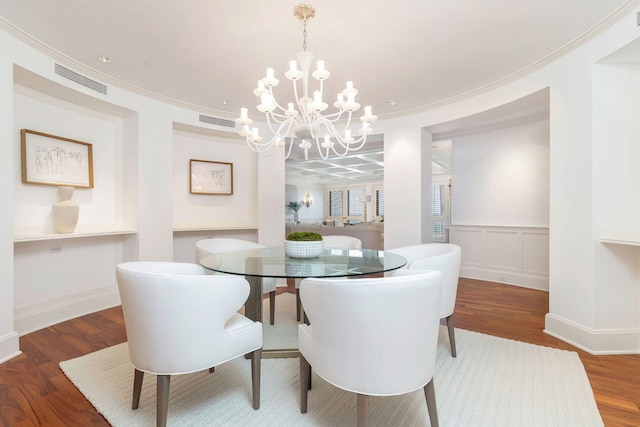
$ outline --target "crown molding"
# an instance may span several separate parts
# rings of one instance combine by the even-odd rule
[[[582,35],[543,58],[528,66],[501,79],[458,95],[437,101],[414,108],[379,116],[379,119],[390,119],[419,113],[460,102],[497,89],[520,79],[540,69],[581,46],[603,32],[617,22],[625,15],[640,5],[640,0],[627,0],[626,2]],[[54,59],[78,71],[89,75],[104,82],[136,94],[164,103],[191,110],[198,111],[223,118],[233,117],[232,113],[190,103],[149,91],[115,78],[75,60],[67,56],[45,43],[37,39],[14,25],[0,16],[0,27],[18,39]]]
[[[418,107],[384,115],[379,115],[379,119],[390,119],[420,113],[464,101],[507,85],[523,78],[566,55],[594,38],[612,26],[628,13],[640,6],[640,0],[629,0],[582,35],[561,47],[552,53],[528,66],[503,78],[488,84],[452,97],[444,99]]]

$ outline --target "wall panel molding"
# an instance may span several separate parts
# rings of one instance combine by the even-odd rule
[[[492,226],[450,225],[450,242],[461,246],[462,250],[461,277],[497,282],[548,291],[549,287],[549,229],[542,227],[514,227]]]

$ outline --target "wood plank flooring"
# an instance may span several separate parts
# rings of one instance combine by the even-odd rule
[[[67,379],[58,367],[59,362],[93,352],[126,341],[121,308],[117,307],[71,320],[21,337],[20,342],[23,354],[0,365],[0,425],[13,427],[42,426],[109,426],[105,420]],[[548,310],[548,296],[545,292],[462,278],[459,285],[455,322],[456,327],[546,346],[577,351],[587,371],[601,415],[607,427],[640,427],[640,355],[616,356],[593,356],[543,333],[544,317]]]

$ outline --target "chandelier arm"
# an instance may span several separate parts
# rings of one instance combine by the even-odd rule
[[[268,126],[272,133],[273,134],[275,135],[276,133],[274,129],[273,124],[271,120],[271,116],[273,116],[269,113],[266,113],[265,115]],[[281,123],[279,122],[278,122],[274,117],[274,122],[277,123]]]
[[[272,112],[267,113],[269,114],[264,114],[271,116],[272,120],[277,123],[281,123],[285,121],[289,118],[289,116],[278,113]]]
[[[272,144],[275,140],[275,138],[279,136],[282,138],[289,134],[293,120],[293,117],[286,117],[286,119],[282,121],[274,121],[279,124],[277,132],[274,128],[270,118],[271,115],[268,114],[266,117],[267,118],[267,122],[271,131],[274,135],[269,143]],[[288,126],[287,131],[283,136],[282,134],[282,130],[284,126]]]
[[[344,154],[341,155],[342,156],[348,152],[349,144],[345,143],[337,130],[332,122],[327,120],[323,116],[320,121],[322,122],[321,125],[325,127],[327,132],[331,137],[335,138],[338,143],[346,150]],[[339,155],[335,150],[333,147],[334,152]]]
[[[295,121],[293,117],[286,121],[282,123],[278,129],[278,131],[277,135],[281,137],[284,142],[286,143],[286,139],[289,134],[290,134],[294,121]],[[285,125],[287,126],[286,132],[283,133],[282,131]]]
[[[285,161],[287,159],[288,159],[291,153],[293,145],[293,140],[294,139],[290,138],[288,143],[285,144],[288,144],[288,149],[286,149]],[[286,145],[285,146],[286,148]]]
[[[331,147],[331,148],[334,153],[335,154],[339,156],[344,156],[350,152],[352,151],[356,151],[362,148],[364,144],[366,141],[366,136],[364,135],[359,138],[353,142],[349,144],[345,144],[341,141],[339,140],[340,144],[344,150],[345,151],[341,153],[336,150],[335,145]],[[361,144],[357,147],[353,148],[351,146],[358,143]]]
[[[247,138],[247,142],[250,149],[255,152],[261,154],[265,153],[269,151],[273,143],[273,137],[271,141],[265,143],[261,143],[255,142],[250,139]]]
[[[271,114],[276,122],[278,117],[284,119],[288,118],[287,114],[286,116],[286,111],[288,111],[280,105],[276,99],[275,95],[273,93],[273,89],[271,86],[269,89],[272,101],[275,105],[276,107],[277,108],[272,111],[267,113],[267,114]],[[283,114],[276,112],[276,110],[280,110],[281,111],[285,114]]]
[[[344,111],[345,110],[341,109],[340,110],[334,113],[322,116],[324,117],[328,120],[332,122],[335,122],[339,120]]]

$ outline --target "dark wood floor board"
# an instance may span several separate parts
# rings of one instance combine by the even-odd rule
[[[59,369],[59,362],[86,354],[124,342],[126,338],[121,306],[105,310],[55,325],[19,338],[23,354],[0,365],[0,426],[10,427],[109,426],[104,419],[69,381]],[[584,364],[600,412],[607,427],[640,427],[640,355],[596,356],[589,354],[544,333],[544,317],[548,310],[548,296],[547,292],[475,280],[460,279],[455,316],[455,327],[576,352]],[[296,292],[292,282],[288,288],[279,288],[278,292]]]

